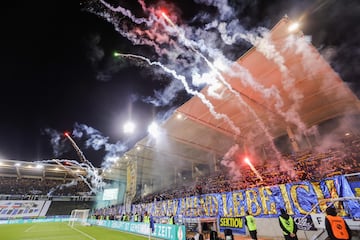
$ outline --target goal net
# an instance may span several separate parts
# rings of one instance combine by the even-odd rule
[[[71,211],[71,213],[68,224],[69,226],[73,227],[78,224],[78,225],[82,225],[85,226],[89,225],[87,221],[88,219],[90,209],[75,209]]]

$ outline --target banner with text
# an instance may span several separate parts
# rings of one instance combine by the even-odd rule
[[[133,212],[149,211],[154,217],[169,216],[172,214],[177,217],[181,216],[190,218],[213,217],[224,218],[241,217],[245,216],[245,210],[257,217],[277,217],[280,213],[280,208],[285,208],[289,214],[295,217],[301,217],[311,210],[314,205],[318,204],[320,200],[325,199],[344,197],[355,197],[353,190],[344,176],[336,176],[316,182],[310,182],[306,181],[295,183],[282,184],[273,186],[253,188],[249,189],[217,194],[208,194],[183,198],[160,201],[145,204],[133,205]],[[360,205],[358,201],[347,201],[342,204],[337,204],[342,216],[346,215],[345,210],[353,217],[360,217]],[[324,212],[327,206],[327,202],[321,202],[318,207],[313,210],[313,213],[317,213]]]
[[[220,232],[224,232],[225,229],[231,229],[233,233],[238,234],[242,234],[242,235],[246,234],[245,223],[244,225],[244,220],[243,218],[225,217],[220,217],[219,220],[219,224]]]
[[[0,200],[0,219],[19,218],[30,218],[42,216],[46,216],[45,215],[50,205],[51,201],[31,200]]]
[[[154,224],[154,231],[151,232],[150,225],[145,223],[129,222],[124,221],[102,220],[95,220],[93,219],[88,221],[90,223],[96,225],[128,232],[130,232],[148,236],[151,234],[152,237],[171,240],[185,240],[186,238],[185,226],[181,225],[158,224]]]

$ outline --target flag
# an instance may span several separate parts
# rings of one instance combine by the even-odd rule
[[[150,218],[150,226],[151,232],[154,232],[155,229],[153,217],[151,215]]]

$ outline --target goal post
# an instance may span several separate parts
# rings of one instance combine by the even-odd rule
[[[78,224],[85,226],[89,225],[87,221],[89,216],[90,209],[75,209],[71,211],[71,213],[68,224],[69,226],[73,227]]]

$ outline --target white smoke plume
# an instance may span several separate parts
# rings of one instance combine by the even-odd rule
[[[286,121],[296,126],[300,132],[306,132],[306,126],[301,120],[298,111],[304,94],[295,87],[295,81],[285,64],[283,54],[288,48],[295,49],[297,54],[303,56],[302,66],[310,77],[318,73],[313,67],[319,59],[308,48],[309,38],[289,37],[287,43],[282,49],[276,49],[269,36],[269,30],[261,25],[249,30],[237,16],[247,6],[251,8],[258,4],[257,1],[240,1],[236,9],[226,0],[195,0],[197,4],[215,7],[217,13],[206,13],[202,11],[188,22],[184,22],[174,14],[167,19],[161,16],[160,3],[148,6],[141,0],[137,1],[143,12],[144,16],[138,17],[128,9],[118,6],[114,6],[105,1],[101,0],[99,4],[90,5],[87,10],[105,19],[114,26],[115,30],[123,37],[127,39],[134,45],[148,47],[152,49],[148,55],[135,53],[126,54],[120,53],[121,57],[137,58],[151,66],[158,66],[175,80],[164,89],[154,91],[154,96],[141,98],[145,101],[159,107],[173,104],[174,100],[184,88],[189,95],[198,96],[216,119],[224,119],[234,131],[235,135],[240,135],[240,128],[230,121],[228,116],[215,110],[210,100],[198,91],[204,86],[209,86],[208,95],[218,99],[222,97],[223,93],[218,91],[220,87],[224,87],[235,95],[240,104],[248,110],[254,117],[258,125],[264,132],[278,158],[282,157],[272,142],[273,138],[264,125],[258,118],[253,110],[246,105],[240,94],[233,89],[223,76],[224,71],[230,76],[238,76],[243,85],[252,87],[257,93],[261,93],[267,99],[275,100],[275,109]],[[253,46],[269,60],[275,62],[282,74],[282,83],[285,91],[289,93],[289,97],[293,103],[285,113],[282,109],[284,102],[280,95],[280,91],[274,87],[267,88],[256,81],[247,69],[235,64],[231,71],[224,66],[233,66],[233,58],[228,57],[235,55],[235,59],[241,55],[236,53],[225,53],[224,49],[245,42],[249,46]],[[91,146],[95,149],[99,149],[109,144],[107,139],[98,132],[92,130],[87,146]],[[232,165],[230,154],[235,150],[231,148],[224,158],[224,164]],[[119,154],[126,146],[120,147],[115,144],[113,156]],[[327,4],[322,4],[312,9],[312,13],[318,11]],[[167,8],[177,13],[179,10],[174,6],[167,4]],[[157,60],[153,62],[154,56]],[[327,87],[325,82],[323,87]]]
[[[53,149],[53,153],[55,157],[59,157],[60,156],[66,152],[70,150],[69,146],[65,144],[66,139],[62,136],[64,135],[58,131],[54,129],[49,128],[45,128],[47,129],[44,129],[44,134],[49,136],[50,138],[50,142]]]
[[[100,131],[84,124],[80,124],[76,123],[74,126],[73,135],[77,138],[81,139],[81,138],[85,140],[85,147],[94,149],[96,151],[103,149],[105,152],[104,161],[102,164],[103,167],[107,168],[111,166],[114,162],[117,159],[125,153],[125,151],[129,149],[129,145],[126,145],[126,143],[119,142],[115,143],[109,143],[109,138],[104,136]]]
[[[217,47],[216,34],[211,33],[199,28],[195,29],[184,25],[177,26],[171,19],[164,17],[166,21],[158,17],[159,16],[154,8],[147,8],[150,15],[148,20],[136,18],[131,12],[120,7],[115,8],[103,1],[100,2],[114,12],[120,12],[134,23],[138,25],[144,23],[152,28],[143,29],[139,26],[131,29],[127,28],[120,29],[121,24],[113,14],[108,12],[99,12],[97,13],[115,25],[116,30],[123,36],[130,40],[135,45],[145,45],[153,47],[160,57],[170,52],[176,51],[178,56],[188,56],[190,53],[196,56],[192,65],[190,78],[192,83],[197,86],[204,84],[209,85],[208,94],[216,98],[221,98],[221,93],[216,92],[219,86],[223,85],[236,96],[240,103],[246,107],[250,114],[254,115],[256,121],[264,132],[268,139],[272,141],[272,136],[268,133],[267,129],[264,125],[258,118],[256,114],[243,100],[241,96],[238,92],[233,90],[231,86],[224,78],[218,67],[228,65],[231,61],[227,59]],[[240,129],[224,114],[216,112],[210,101],[203,95],[190,87],[186,77],[180,75],[179,72],[186,69],[189,65],[181,61],[168,62],[175,59],[173,53],[166,58],[167,66],[159,62],[154,63],[163,68],[166,72],[170,73],[177,79],[179,79],[188,93],[199,97],[216,119],[223,118],[234,131],[236,135],[240,135]],[[282,72],[287,73],[280,54],[276,52],[266,37],[267,32],[263,30],[263,37],[259,37],[257,32],[255,36],[250,33],[239,35],[254,45],[267,57],[278,63]],[[155,100],[150,100],[153,104],[157,106],[170,103],[170,99],[174,98],[179,89],[173,88],[179,84],[171,85],[159,95],[159,91],[155,92]],[[221,16],[221,20],[228,20],[233,16],[231,8],[228,6],[227,1],[212,1],[210,2],[200,1],[200,3],[204,3],[218,8]],[[246,70],[240,69],[242,76],[242,81],[258,90],[262,90],[267,97],[271,94],[276,94],[279,92],[271,88],[266,89],[258,84],[251,84],[256,82]],[[148,58],[138,56],[136,57],[148,62],[151,65],[155,65]],[[282,102],[278,95],[276,96],[278,109],[282,106]],[[211,59],[222,59],[223,65],[219,60],[215,66]],[[162,51],[160,46],[164,44],[167,46],[167,51]],[[224,21],[220,26],[220,31],[226,28]],[[286,74],[287,80],[288,85],[291,79]],[[134,55],[119,54],[119,55],[135,57]],[[216,26],[216,23],[206,25],[209,29],[210,25]],[[291,119],[298,116],[294,112]],[[143,9],[145,8],[145,4],[140,2]],[[170,70],[168,68],[177,69],[177,71]],[[227,39],[230,37],[224,36],[223,39]],[[289,89],[292,85],[291,84],[285,89]],[[169,34],[173,36],[173,38],[169,38]],[[294,94],[291,96],[298,96],[298,94]],[[231,22],[233,25],[236,21]],[[209,60],[207,56],[211,57]]]

